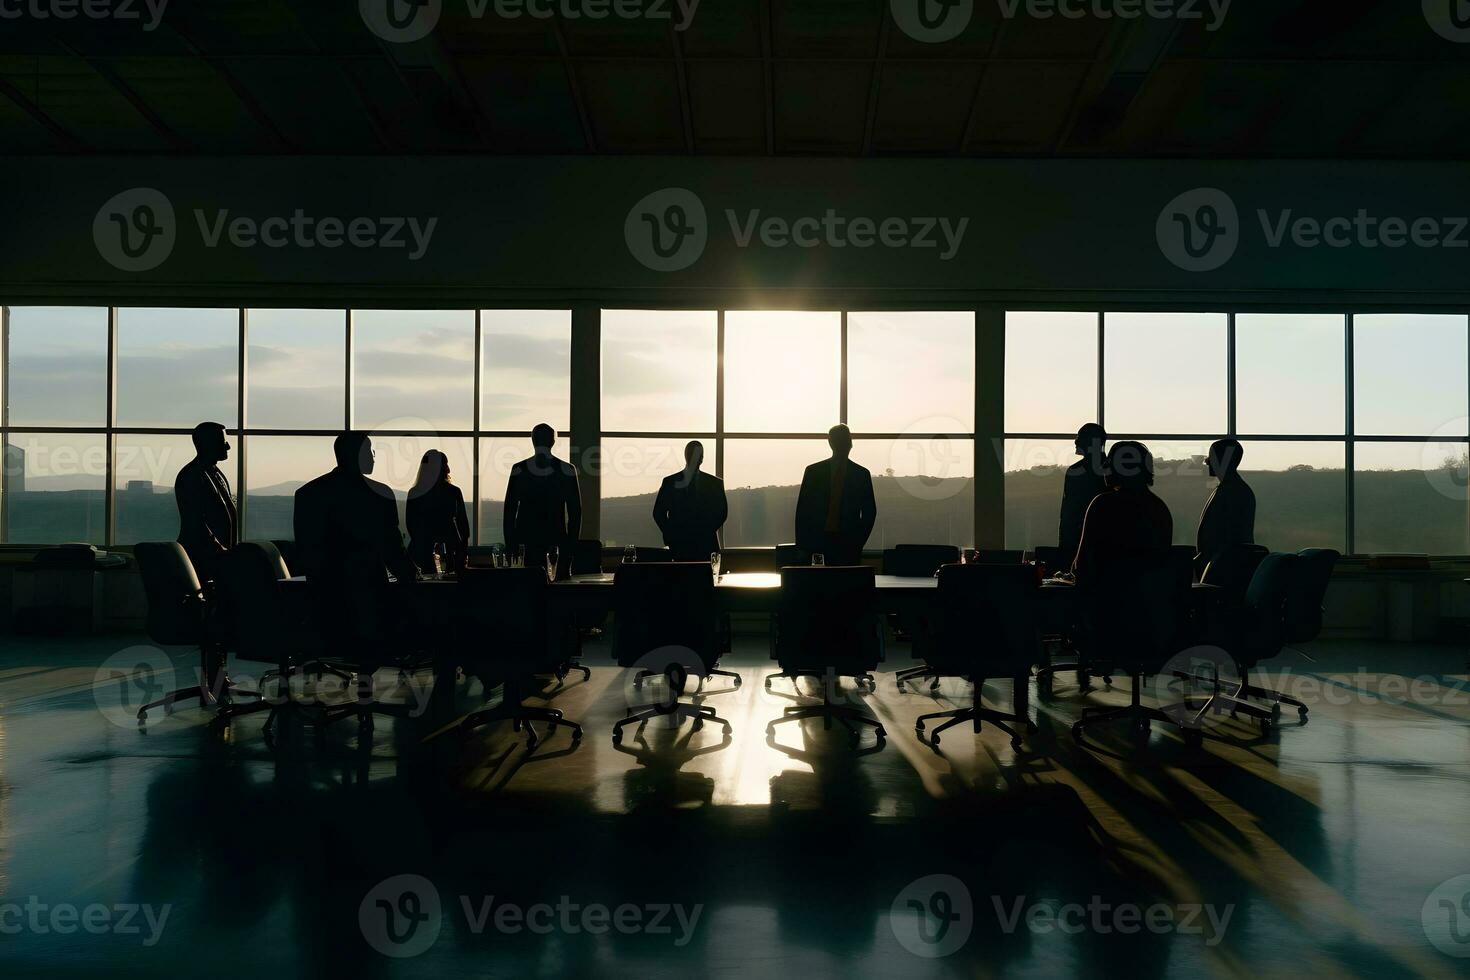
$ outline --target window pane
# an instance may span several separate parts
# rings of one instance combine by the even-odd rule
[[[117,544],[131,544],[141,541],[168,541],[177,539],[179,528],[178,513],[173,491],[177,472],[195,456],[191,438],[186,435],[151,435],[119,434],[116,438],[114,479],[115,495],[115,531]],[[229,438],[232,448],[231,457],[219,466],[233,487],[235,480],[235,438]]]
[[[254,540],[293,540],[294,492],[303,484],[333,468],[332,438],[305,436],[252,436],[247,439],[246,474],[246,504],[242,538]]]
[[[1215,485],[1215,480],[1207,474],[1206,457],[1210,443],[1206,441],[1170,442],[1151,441],[1147,444],[1155,459],[1155,483],[1152,490],[1165,501],[1171,512],[1174,532],[1173,539],[1175,544],[1194,544],[1197,540],[1198,521],[1205,502]]]
[[[1243,314],[1236,316],[1237,428],[1239,432],[1269,434],[1340,434],[1345,431],[1344,362],[1344,316],[1338,315]]]
[[[1005,428],[1007,432],[1074,432],[1084,423],[1097,420],[1097,314],[1088,312],[1010,312],[1006,313]]]
[[[603,431],[712,432],[715,426],[715,396],[717,365],[717,313],[710,311],[603,310],[601,316],[601,414]]]
[[[474,355],[474,315],[472,311],[353,311],[354,426],[361,429],[468,430],[472,427]]]
[[[414,483],[424,453],[430,449],[442,451],[447,456],[451,480],[461,488],[468,508],[473,497],[473,441],[467,437],[451,438],[434,435],[385,436],[380,434],[371,436],[375,466],[370,478],[386,485],[394,492],[399,512],[400,529],[407,539],[405,508],[407,493]]]
[[[107,377],[108,310],[104,308],[14,307],[9,309],[9,420],[12,425],[104,425]]]
[[[528,431],[542,421],[564,433],[569,427],[571,312],[566,310],[482,310],[481,315],[482,354],[481,403],[481,429],[486,430]]]
[[[600,463],[602,478],[602,505],[601,524],[604,543],[610,547],[631,544],[643,546],[663,546],[662,536],[652,518],[653,502],[662,478],[680,469],[684,465],[683,449],[688,439],[610,439],[603,442]],[[704,440],[706,448],[705,471],[714,473],[714,440]]]
[[[117,420],[121,425],[191,427],[201,421],[214,421],[233,428],[237,419],[238,350],[239,311],[232,309],[139,308],[118,310]]]
[[[1392,314],[1354,316],[1354,371],[1355,431],[1359,434],[1394,435],[1467,435],[1467,322],[1465,316],[1443,315]]]
[[[503,523],[503,504],[508,480],[514,464],[530,456],[533,448],[527,438],[482,438],[479,444],[480,544],[504,544]],[[552,448],[555,455],[565,459],[562,445]]]
[[[951,544],[967,548],[973,541],[974,487],[974,443],[970,438],[910,439],[891,440],[856,439],[852,459],[872,471],[878,518],[865,547],[877,550],[903,543]]]
[[[794,541],[795,504],[805,466],[831,456],[825,439],[781,440],[736,439],[725,441],[725,480],[729,509],[724,538],[725,547],[766,547]]]
[[[1225,314],[1197,313],[1118,313],[1105,315],[1105,424],[1110,433],[1223,433],[1226,428],[1227,403],[1226,322]]]
[[[1293,552],[1312,547],[1344,549],[1346,529],[1346,488],[1343,444],[1310,442],[1244,442],[1241,474],[1255,492],[1257,505],[1254,541],[1275,551]]]
[[[848,317],[849,423],[855,432],[972,432],[974,413],[974,314],[970,312],[909,312],[905,313],[850,313]]]
[[[1079,459],[1072,440],[1006,440],[1004,445],[1005,543],[1006,548],[1029,550],[1038,547],[1056,547],[1064,476],[1066,468]]]
[[[727,312],[725,319],[725,431],[730,432],[825,432],[840,419],[841,318],[836,312],[747,312]]]
[[[65,434],[12,434],[8,441],[5,505],[8,509],[9,539],[13,543],[38,544],[73,542],[104,543],[105,534],[104,491],[106,475],[106,449],[103,435],[69,433]]]
[[[1470,540],[1467,536],[1466,480],[1466,445],[1462,443],[1402,443],[1378,444],[1358,442],[1355,446],[1356,551],[1363,554],[1386,553],[1465,554],[1470,551]]]
[[[340,429],[344,424],[345,310],[293,310],[261,309],[248,311],[247,421],[250,428],[281,429]]]

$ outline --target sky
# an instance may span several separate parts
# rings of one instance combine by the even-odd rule
[[[927,437],[973,430],[974,318],[957,312],[857,313],[848,314],[848,416],[854,432],[900,436],[859,441],[854,457],[879,472],[971,477],[975,448],[970,441]],[[805,464],[826,455],[821,436],[840,413],[841,316],[834,312],[730,311],[725,315],[725,480],[730,487],[795,484]],[[604,310],[602,326],[602,411],[604,438],[604,495],[652,492],[662,476],[680,467],[686,434],[711,432],[716,426],[717,316],[713,311]],[[1208,436],[1226,429],[1228,324],[1223,313],[1109,313],[1103,347],[1104,421],[1110,431]],[[353,311],[354,423],[366,429],[459,430],[474,424],[474,311]],[[186,428],[205,418],[237,425],[238,311],[231,309],[121,309],[118,316],[118,425]],[[1358,315],[1355,330],[1356,427],[1359,434],[1457,436],[1467,432],[1467,326],[1465,316]],[[1345,425],[1343,317],[1331,315],[1240,314],[1236,319],[1238,430],[1254,434],[1342,435]],[[251,310],[246,414],[251,428],[339,428],[345,419],[346,311]],[[17,307],[10,310],[9,402],[12,425],[100,426],[105,414],[106,309]],[[1060,436],[1097,417],[1098,320],[1095,313],[1008,313],[1006,325],[1006,427],[1009,432]],[[571,313],[554,311],[482,311],[481,428],[522,433],[543,419],[566,432]],[[28,476],[71,486],[101,486],[103,441],[96,435],[14,434],[27,449]],[[332,464],[328,439],[261,435],[249,437],[247,487],[258,489],[307,480]],[[164,487],[192,453],[185,435],[118,436],[118,481],[147,480]],[[424,448],[443,448],[465,486],[472,471],[470,440],[429,435],[379,441],[378,477],[406,487]],[[1341,442],[1255,442],[1246,436],[1246,468],[1342,467]],[[1452,443],[1359,446],[1359,468],[1429,468],[1463,448]],[[499,500],[510,464],[529,453],[528,440],[521,436],[481,440],[484,497]],[[1067,438],[1010,439],[1002,449],[1007,470],[1070,463],[1075,457]],[[1150,440],[1158,459],[1185,459],[1203,454],[1209,439]],[[794,442],[747,437],[773,431],[807,434]],[[639,438],[637,433],[675,433],[674,438]]]

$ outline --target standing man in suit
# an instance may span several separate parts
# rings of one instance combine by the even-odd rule
[[[559,548],[557,578],[569,574],[573,545],[580,535],[582,514],[578,477],[572,465],[551,454],[557,433],[549,424],[541,423],[531,431],[534,455],[512,466],[507,486],[503,517],[504,538],[508,548],[525,547],[527,565],[545,562],[546,550],[554,545]]]
[[[416,580],[416,569],[404,548],[395,498],[389,486],[369,478],[376,458],[368,434],[349,430],[334,440],[335,468],[300,487],[295,493],[293,518],[297,563],[311,585],[314,602],[329,643],[343,643],[368,673],[393,653],[407,613],[407,598],[390,591],[390,573],[404,589]]]
[[[1243,455],[1243,447],[1236,439],[1217,440],[1208,451],[1207,466],[1209,474],[1219,481],[1204,505],[1197,532],[1197,552],[1194,569],[1196,578],[1201,576],[1206,566],[1234,545],[1254,543],[1255,495],[1238,471]]]
[[[1070,466],[1065,472],[1058,533],[1058,547],[1062,562],[1068,568],[1076,556],[1088,507],[1094,498],[1105,490],[1104,463],[1104,446],[1106,435],[1102,425],[1095,423],[1086,423],[1077,431],[1074,450],[1082,459]]]
[[[721,549],[718,533],[729,513],[722,480],[700,470],[705,450],[699,441],[690,441],[685,448],[685,468],[663,479],[654,504],[653,516],[675,561],[703,561]]]
[[[196,454],[193,460],[185,464],[176,477],[174,490],[180,519],[179,541],[190,559],[201,581],[212,581],[220,574],[225,556],[238,542],[237,510],[227,479],[217,465],[228,458],[230,446],[226,439],[224,425],[212,422],[201,422],[192,430],[192,439]]]
[[[829,430],[828,441],[832,451],[831,458],[810,465],[805,469],[797,503],[795,521],[795,534],[797,547],[810,553],[822,553],[829,564],[851,565],[860,563],[862,550],[876,521],[876,505],[870,471],[849,459],[853,443],[850,431],[845,424],[837,424]]]

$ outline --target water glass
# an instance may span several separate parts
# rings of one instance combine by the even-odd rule
[[[521,568],[525,567],[525,560],[526,552],[525,545],[517,545],[514,551],[513,567]]]
[[[624,547],[623,556],[623,563],[636,563],[637,558],[636,549],[632,544]]]
[[[816,567],[825,566],[825,555],[821,553],[815,553],[812,555],[811,562],[812,566]]]
[[[716,551],[711,553],[710,558],[710,562],[713,574],[716,579],[721,575],[721,564],[722,558],[720,552]]]
[[[559,556],[559,546],[549,546],[546,551],[546,570],[548,581],[555,581],[557,576]]]

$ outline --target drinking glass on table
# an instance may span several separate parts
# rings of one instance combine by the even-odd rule
[[[513,567],[525,567],[525,561],[526,553],[525,544],[516,545],[514,552]]]
[[[710,560],[713,576],[717,579],[721,573],[721,564],[722,558],[720,552],[716,551],[711,553]]]
[[[559,547],[552,544],[546,550],[546,570],[548,581],[555,581],[558,573]]]
[[[447,566],[447,550],[444,543],[439,542],[434,544],[432,554],[432,562],[434,579],[444,579]]]
[[[822,553],[813,553],[811,560],[811,565],[815,567],[825,566],[825,555]]]
[[[636,547],[632,545],[626,545],[623,551],[623,563],[636,563],[637,558]]]

